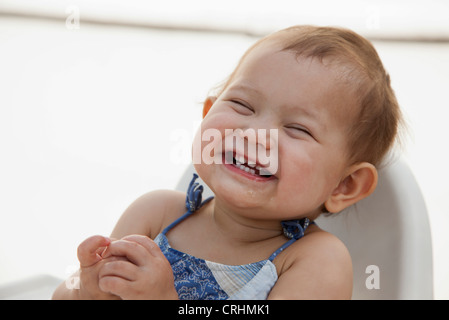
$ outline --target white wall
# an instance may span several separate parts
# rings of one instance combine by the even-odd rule
[[[121,213],[136,197],[150,190],[174,187],[189,158],[191,135],[201,116],[201,102],[212,87],[227,76],[241,55],[255,39],[236,35],[158,31],[81,24],[78,30],[67,29],[64,22],[50,22],[12,18],[0,16],[0,284],[35,274],[46,273],[65,278],[76,265],[76,247],[85,238],[93,234],[109,234]],[[449,44],[374,42],[388,69],[411,130],[411,137],[407,143],[405,154],[421,186],[429,208],[434,244],[435,298],[449,298],[449,260],[446,247],[448,243],[449,211],[446,201],[449,197],[449,171],[447,167],[449,152],[447,147],[449,106],[447,91],[449,87]]]

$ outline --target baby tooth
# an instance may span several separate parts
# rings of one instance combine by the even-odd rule
[[[250,172],[253,176],[255,174],[255,170],[254,169],[250,169]]]
[[[265,168],[261,168],[259,172],[260,175],[272,175],[269,171],[264,169]]]

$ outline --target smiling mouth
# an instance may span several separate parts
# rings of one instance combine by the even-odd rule
[[[226,160],[229,160],[226,163],[233,166],[233,167],[242,171],[255,177],[259,177],[267,179],[274,177],[275,176],[266,169],[260,165],[256,163],[249,161],[243,156],[236,155],[235,152],[226,153]],[[230,159],[232,155],[232,165]]]

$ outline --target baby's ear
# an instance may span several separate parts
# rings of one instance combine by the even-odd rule
[[[325,203],[326,209],[331,213],[335,213],[340,211],[368,196],[374,191],[377,185],[378,177],[376,168],[371,163],[363,162],[351,166],[348,169],[344,179],[340,183],[334,190],[332,194]]]
[[[216,100],[217,98],[213,96],[209,96],[204,102],[203,107],[203,119],[206,116],[213,104]]]

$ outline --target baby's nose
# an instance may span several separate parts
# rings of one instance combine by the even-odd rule
[[[257,145],[262,147],[267,150],[269,150],[275,145],[277,145],[277,138],[278,136],[277,129],[271,129],[269,130],[261,128],[257,129],[249,128],[245,130],[236,130],[238,137],[246,141],[250,144]]]

